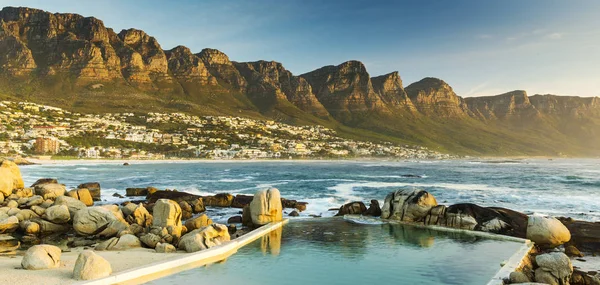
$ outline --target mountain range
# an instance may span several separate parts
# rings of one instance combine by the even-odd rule
[[[296,125],[319,124],[335,129],[341,136],[369,140],[421,145],[440,151],[459,154],[500,156],[545,155],[600,156],[600,98],[547,95],[528,95],[525,91],[519,90],[495,96],[462,98],[456,94],[448,83],[438,78],[426,78],[405,87],[398,72],[372,77],[360,61],[348,61],[335,66],[326,66],[301,75],[294,75],[280,63],[273,61],[235,62],[219,50],[206,48],[197,53],[182,45],[165,51],[155,38],[140,30],[129,29],[116,32],[97,18],[65,13],[52,13],[30,8],[5,7],[0,12],[0,98],[46,104],[85,113],[172,111],[201,115],[226,115],[275,120]]]

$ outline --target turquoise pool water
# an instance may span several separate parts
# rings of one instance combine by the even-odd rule
[[[521,243],[484,239],[462,234],[442,232],[400,225],[362,225],[352,224],[342,219],[328,219],[295,220],[278,230],[242,248],[224,262],[186,271],[154,281],[151,284],[245,284],[249,285],[282,284],[459,284],[486,284],[500,268],[500,263],[508,258],[520,247]]]

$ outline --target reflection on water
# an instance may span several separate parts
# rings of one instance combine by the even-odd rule
[[[433,230],[393,224],[375,225],[359,225],[350,223],[341,219],[324,219],[296,220],[250,244],[240,249],[224,263],[190,270],[155,281],[151,284],[177,284],[202,280],[203,284],[234,284],[238,282],[249,285],[280,284],[296,284],[300,283],[313,284],[372,283],[383,282],[394,284],[485,284],[497,271],[501,262],[507,259],[520,247],[519,243],[483,239],[466,235],[462,233],[439,232]]]

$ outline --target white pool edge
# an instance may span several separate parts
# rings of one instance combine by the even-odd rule
[[[285,220],[268,224],[252,231],[238,238],[209,249],[187,254],[183,256],[179,256],[175,258],[157,262],[116,273],[107,277],[99,279],[79,282],[74,284],[98,285],[127,283],[142,279],[149,276],[172,269],[192,264],[198,264],[205,260],[207,264],[215,262],[213,259],[234,254],[238,249],[279,228],[280,228],[290,220],[286,219]]]

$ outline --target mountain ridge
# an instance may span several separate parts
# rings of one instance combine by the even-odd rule
[[[133,111],[137,110],[178,111],[207,115],[239,115],[254,118],[272,119],[294,124],[322,124],[337,130],[343,135],[403,143],[420,144],[443,151],[464,154],[511,155],[600,155],[600,99],[571,96],[541,95],[528,96],[525,91],[517,90],[493,96],[463,98],[457,95],[449,84],[440,79],[428,77],[404,87],[398,71],[372,77],[362,62],[354,60],[327,66],[299,75],[294,75],[281,63],[274,61],[235,62],[219,50],[206,48],[197,53],[182,45],[164,51],[156,39],[140,29],[123,29],[118,34],[97,18],[65,13],[52,13],[30,8],[5,7],[0,12],[0,65],[0,96],[40,103],[51,103],[67,109],[82,111]]]

